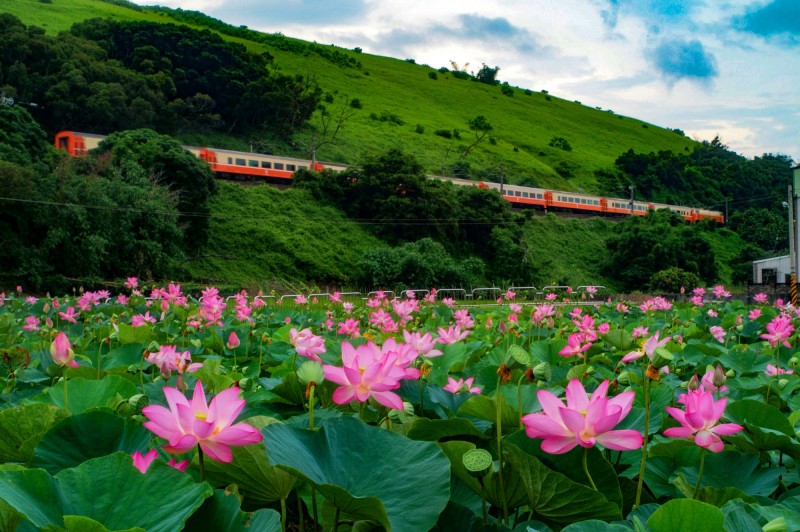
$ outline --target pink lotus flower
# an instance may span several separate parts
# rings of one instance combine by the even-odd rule
[[[132,454],[133,464],[142,474],[145,474],[150,465],[157,457],[157,450],[152,449],[143,456],[138,450]],[[185,472],[188,466],[189,462],[187,459],[177,463],[174,458],[167,463],[172,467]]]
[[[138,288],[138,279],[135,277],[128,277],[126,281],[124,282],[124,286],[129,289],[134,289]]]
[[[703,296],[697,295],[693,295],[695,296],[690,297],[690,301],[695,305],[699,307],[703,307],[704,305],[703,300]]]
[[[442,300],[442,304],[449,308],[454,308],[455,304],[455,299],[451,297],[444,297]]]
[[[304,295],[300,294],[301,295],[297,295],[294,299],[294,304],[299,305],[304,305],[308,303],[308,300]]]
[[[581,344],[584,340],[584,335],[581,333],[570,334],[568,338],[568,343],[558,354],[565,357],[576,356],[584,357],[584,352],[591,348],[592,344],[591,343]]]
[[[406,344],[418,352],[419,356],[424,356],[428,358],[433,358],[443,355],[442,351],[435,349],[436,344],[430,332],[423,335],[418,332],[410,332],[404,329],[403,333]]]
[[[743,430],[742,426],[733,423],[717,424],[724,413],[727,397],[714,401],[712,391],[698,390],[689,390],[684,399],[685,411],[674,407],[666,407],[666,411],[682,425],[682,426],[665,429],[664,435],[670,437],[691,439],[699,446],[716,453],[722,451],[724,446],[719,436],[731,435]]]
[[[768,297],[766,293],[757,293],[753,298],[754,302],[760,304],[766,304],[768,301]]]
[[[788,370],[775,366],[771,364],[767,364],[767,367],[764,373],[769,376],[775,376],[783,374],[793,374],[793,370],[790,369]]]
[[[68,322],[75,324],[77,323],[77,317],[79,317],[79,314],[75,312],[75,307],[70,306],[66,310],[66,312],[59,312],[58,314],[60,318]]]
[[[336,404],[346,404],[354,400],[364,403],[372,396],[378,403],[393,409],[403,409],[403,401],[399,396],[391,391],[399,387],[400,383],[396,375],[392,375],[396,368],[395,361],[397,353],[388,353],[384,355],[378,347],[371,342],[354,349],[350,343],[345,341],[341,344],[343,368],[330,365],[323,365],[325,378],[340,385],[333,393],[332,398]]]
[[[340,293],[341,292],[336,291],[328,297],[331,303],[342,303],[342,299]]]
[[[725,343],[725,339],[726,333],[722,327],[718,326],[710,326],[710,332],[717,341],[721,343]]]
[[[164,379],[170,379],[172,371],[178,371],[181,383],[183,374],[197,371],[202,367],[202,363],[191,363],[191,355],[189,351],[178,352],[176,346],[164,345],[166,346],[160,346],[159,351],[147,354],[145,358],[147,361],[159,367],[161,375]]]
[[[134,327],[144,326],[148,323],[156,323],[156,318],[150,315],[148,310],[144,315],[140,314],[134,315],[132,318],[131,325]]]
[[[116,303],[120,305],[127,306],[129,303],[129,298],[123,294],[119,294],[116,299]]]
[[[298,355],[305,357],[318,362],[322,362],[318,355],[326,352],[325,343],[324,338],[313,334],[309,328],[304,329],[298,332],[294,327],[290,331],[290,341]]]
[[[791,323],[791,319],[788,315],[782,314],[775,317],[771,322],[766,325],[767,333],[761,334],[760,338],[766,339],[773,348],[779,343],[781,343],[788,348],[792,348],[787,339],[791,336],[795,329]]]
[[[50,349],[51,356],[54,362],[60,366],[68,366],[75,368],[79,367],[78,363],[74,361],[75,354],[71,347],[71,344],[67,336],[64,332],[59,332],[51,344]]]
[[[448,384],[442,387],[443,389],[454,394],[465,393],[469,393],[480,394],[482,390],[479,386],[472,386],[475,377],[470,377],[465,380],[462,378],[457,380],[451,377],[448,377]]]
[[[452,344],[465,339],[469,335],[470,331],[466,330],[462,332],[460,326],[452,326],[447,329],[439,327],[437,330],[439,336],[436,340],[436,342],[444,344]]]
[[[148,419],[144,426],[160,437],[168,441],[165,451],[171,454],[180,454],[188,451],[198,444],[204,453],[213,460],[223,462],[233,461],[230,446],[246,445],[262,441],[262,435],[256,428],[244,423],[232,424],[245,405],[245,401],[239,398],[240,388],[229,388],[219,393],[207,404],[202,384],[199,380],[195,386],[193,397],[191,402],[177,389],[169,387],[163,389],[170,409],[157,405],[151,405],[143,408],[142,412]]]
[[[623,363],[627,363],[646,355],[652,360],[656,348],[665,346],[671,339],[671,337],[667,337],[661,340],[659,340],[660,331],[656,331],[654,335],[647,339],[643,345],[641,350],[631,352],[624,356],[621,361]]]
[[[40,320],[35,316],[27,316],[25,319],[25,325],[23,325],[21,329],[32,332],[40,330],[39,323],[40,325]]]
[[[548,390],[539,390],[536,394],[544,411],[527,415],[521,418],[529,438],[543,438],[541,446],[543,451],[552,454],[563,454],[579,445],[585,448],[600,444],[607,448],[617,450],[633,450],[641,447],[644,440],[642,434],[635,430],[611,430],[630,412],[635,392],[624,392],[610,399],[606,397],[609,381],[603,381],[589,398],[583,385],[576,378],[567,385],[566,392],[567,405]]]
[[[467,309],[459,309],[454,312],[454,318],[455,324],[462,329],[468,329],[472,328],[475,324]]]
[[[713,292],[714,296],[718,299],[725,297],[731,297],[731,293],[725,289],[723,285],[718,285],[713,288]]]
[[[337,328],[337,334],[342,335],[348,336],[352,338],[356,338],[361,336],[360,331],[360,320],[356,320],[349,318],[343,322],[338,323]]]
[[[553,301],[557,299],[557,294],[555,293],[549,293],[545,296],[545,300],[548,301]]]
[[[760,308],[756,308],[749,311],[748,318],[751,320],[755,320],[759,318],[761,316],[762,312]]]

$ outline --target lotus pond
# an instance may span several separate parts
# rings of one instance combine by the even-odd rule
[[[796,376],[799,311],[759,294],[753,306],[733,301],[722,286],[707,292],[699,287],[684,303],[655,298],[638,305],[626,302],[551,294],[544,302],[519,301],[511,291],[490,304],[466,307],[430,292],[425,297],[392,299],[379,292],[367,301],[340,296],[284,301],[241,294],[223,299],[213,287],[191,297],[174,285],[140,291],[136,279],[128,279],[124,293],[88,292],[58,298],[0,294],[0,530],[133,531],[347,530],[446,531],[800,530],[800,443],[797,436],[800,379]]]

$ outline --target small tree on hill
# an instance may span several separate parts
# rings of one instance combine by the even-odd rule
[[[486,117],[482,115],[479,115],[468,121],[469,129],[475,132],[475,140],[465,148],[461,155],[462,158],[466,158],[469,154],[471,150],[484,140],[493,129],[493,127]]]

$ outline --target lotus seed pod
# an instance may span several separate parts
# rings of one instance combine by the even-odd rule
[[[255,385],[255,380],[248,377],[246,377],[239,380],[238,385],[241,391],[247,391],[252,390]]]
[[[652,365],[658,368],[669,365],[674,359],[673,354],[664,348],[660,347],[655,349],[652,359]]]
[[[630,372],[626,371],[622,371],[617,378],[617,382],[622,386],[629,386],[630,384]]]
[[[320,363],[312,360],[307,360],[301,364],[297,372],[297,376],[299,380],[303,385],[307,385],[311,382],[318,384],[324,381],[324,371]]]
[[[462,463],[469,474],[476,478],[483,478],[493,469],[493,460],[491,454],[487,451],[483,449],[469,449],[462,457]]]
[[[531,365],[531,358],[529,353],[525,349],[518,345],[514,344],[509,347],[506,353],[505,364],[508,369],[512,370]]]
[[[791,367],[795,367],[797,366],[799,361],[798,358],[799,357],[794,356],[790,358],[788,363]]]
[[[140,414],[143,408],[149,405],[149,400],[147,396],[143,394],[136,394],[129,398],[128,403],[132,408],[135,414]]]
[[[533,367],[533,371],[534,375],[537,379],[542,380],[549,381],[552,376],[552,368],[550,364],[546,362],[542,362]]]
[[[726,376],[730,378],[735,376],[735,371],[732,369],[731,369],[726,372]]]
[[[783,389],[788,383],[788,379],[782,378],[784,379],[779,379],[778,384],[780,389]]]

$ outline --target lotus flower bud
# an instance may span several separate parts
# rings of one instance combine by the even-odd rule
[[[64,366],[68,365],[72,367],[78,367],[78,364],[74,360],[74,352],[71,347],[71,344],[67,336],[64,332],[59,332],[58,334],[51,344],[50,348],[50,352],[54,362],[60,366]]]
[[[700,380],[696,374],[693,374],[689,382],[687,388],[689,391],[693,391],[699,389],[700,384]]]
[[[714,370],[714,373],[712,379],[712,383],[718,388],[724,385],[727,379],[726,375],[721,365],[719,363]]]
[[[622,386],[627,386],[631,385],[630,372],[626,371],[622,371],[617,378],[617,382]]]
[[[767,523],[763,526],[762,530],[765,532],[787,532],[788,530],[784,517],[778,517]]]
[[[735,376],[735,371],[732,369],[731,369],[726,372],[726,377],[731,378]]]
[[[232,331],[229,336],[227,343],[227,347],[232,350],[236,349],[240,344],[240,341],[238,337],[235,332],[236,331]]]
[[[307,360],[301,364],[297,372],[297,376],[300,382],[306,386],[313,382],[317,385],[324,381],[324,371],[320,363],[312,360]]]

